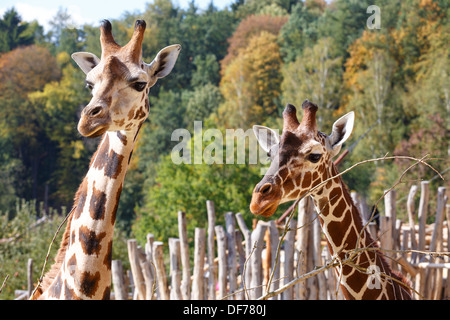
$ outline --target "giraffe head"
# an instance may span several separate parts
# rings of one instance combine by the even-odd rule
[[[100,28],[101,32],[100,40],[102,52],[100,60],[96,55],[86,52],[73,53],[72,57],[86,75],[86,87],[92,91],[92,98],[88,105],[83,109],[77,130],[85,137],[96,137],[107,131],[130,130],[136,129],[148,117],[149,109],[148,94],[150,89],[159,78],[163,78],[170,73],[176,61],[181,48],[180,44],[172,45],[162,49],[156,56],[154,60],[149,64],[142,61],[142,45],[146,24],[144,20],[137,20],[132,38],[124,47],[119,46],[115,41],[112,34],[112,27],[110,21],[104,20]]]
[[[263,178],[254,189],[250,209],[253,214],[260,215],[267,217],[272,215],[280,204],[300,198],[309,190],[328,178],[332,158],[338,154],[342,145],[350,135],[353,129],[354,113],[350,112],[339,119],[333,124],[332,131],[329,136],[317,130],[315,115],[318,107],[307,100],[302,103],[304,113],[302,121],[298,121],[295,107],[288,104],[283,113],[283,131],[281,136],[275,131],[269,128],[261,126],[254,126],[253,130],[262,149],[267,152],[271,160],[271,165]]]

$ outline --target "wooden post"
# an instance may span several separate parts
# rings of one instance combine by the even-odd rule
[[[145,300],[146,294],[146,286],[144,277],[141,269],[139,255],[138,251],[137,242],[134,238],[127,241],[128,250],[128,254],[135,287],[135,290],[137,290],[137,300]]]
[[[298,220],[297,241],[298,260],[299,268],[298,267],[299,274],[304,274],[307,272],[308,258],[308,248],[309,232],[310,228],[306,225],[310,222],[311,202],[310,196],[302,199],[299,203],[298,210]],[[307,281],[303,281],[296,285],[296,293],[297,299],[302,300],[307,299],[308,295]]]
[[[185,212],[179,211],[178,214],[178,224],[180,244],[181,258],[182,266],[183,270],[183,274],[181,286],[181,291],[183,300],[191,300],[191,282],[189,250],[189,246],[188,242],[186,222],[186,216]]]
[[[418,222],[419,226],[418,233],[418,250],[425,250],[425,243],[426,225],[427,215],[429,196],[429,181],[421,181],[421,190],[420,201],[418,211],[418,217],[419,221]],[[419,254],[418,257],[419,262],[424,256],[423,254]]]
[[[238,264],[238,283],[239,287],[236,294],[235,295],[235,300],[245,300],[245,295],[242,278],[245,271],[245,265],[246,259],[245,250],[243,244],[243,236],[240,230],[236,229],[235,231],[236,243],[237,252]],[[239,276],[240,274],[240,278],[239,280]]]
[[[271,251],[271,268],[270,272],[273,273],[273,278],[272,282],[270,286],[270,291],[273,291],[279,288],[280,268],[280,263],[276,261],[277,255],[277,250],[279,243],[279,233],[276,224],[275,220],[270,220],[268,224],[269,226],[269,239],[272,250]],[[279,295],[278,295],[270,299],[273,300],[279,300]]]
[[[445,215],[445,200],[446,187],[439,187],[438,190],[437,201],[437,205],[435,217],[435,223],[430,244],[430,252],[434,252],[442,250],[443,223]],[[426,273],[426,282],[428,286],[426,292],[426,297],[429,299],[440,299],[440,295],[442,286],[442,269],[429,269]]]
[[[33,259],[31,258],[29,258],[27,264],[27,290],[28,294],[27,297],[30,298],[32,293],[34,289],[33,280]]]
[[[146,290],[145,293],[145,300],[153,300],[155,286],[154,285],[153,279],[151,275],[151,271],[150,262],[145,259],[141,259],[140,261],[140,265],[144,279],[145,283]]]
[[[391,244],[391,249],[396,249],[396,243],[395,239],[397,239],[396,228],[396,190],[393,189],[385,195],[384,199],[385,207],[385,216],[389,217],[390,222],[391,224],[389,228],[387,225],[388,234],[389,232],[392,239]]]
[[[229,290],[230,294],[236,293],[237,289],[237,277],[236,273],[237,269],[236,250],[235,224],[234,214],[228,211],[225,215],[226,233],[227,239],[228,257],[227,262],[228,260],[228,268]],[[229,300],[235,300],[235,295],[230,295]]]
[[[252,249],[251,244],[251,232],[248,228],[241,213],[237,213],[236,215],[236,219],[238,223],[240,229],[244,237],[245,243],[245,255],[247,260],[245,264],[244,272],[242,275],[242,279],[243,287],[245,287],[245,289],[249,289],[251,282],[251,264],[249,259],[250,259]],[[245,294],[245,299],[247,298],[247,294]]]
[[[447,230],[447,247],[446,249],[449,253],[450,251],[450,204],[446,204],[446,210]],[[449,297],[450,295],[450,268],[448,269],[447,270],[447,279],[446,281],[444,293],[444,297]],[[445,261],[449,262],[450,260],[447,256],[447,260]]]
[[[263,241],[267,225],[263,221],[259,221],[256,227],[251,236],[252,252],[250,259],[252,267],[251,286],[250,296],[252,300],[259,298],[262,294],[262,280],[263,276],[262,269],[262,262],[261,255],[263,247]]]
[[[155,293],[156,289],[156,273],[155,264],[153,258],[153,249],[154,235],[150,233],[146,236],[147,240],[145,246],[145,252],[147,264],[148,265],[144,266],[146,270],[144,274],[144,278],[146,283],[150,284],[150,287],[147,287],[147,294],[151,294],[149,298],[146,298],[152,300],[156,299]]]
[[[208,222],[208,228],[207,249],[207,253],[209,269],[208,280],[208,299],[212,300],[216,300],[216,276],[217,272],[215,262],[214,263],[215,257],[215,229],[214,231],[216,220],[216,216],[215,209],[213,201],[208,200],[206,203],[207,208]]]
[[[205,249],[205,229],[201,228],[195,228],[195,238],[194,261],[193,283],[192,292],[192,299],[197,300],[204,300],[204,274],[203,269],[204,271]]]
[[[170,298],[172,300],[182,300],[181,285],[181,274],[180,261],[181,257],[180,248],[180,240],[176,238],[169,238],[168,242],[169,244],[170,266],[171,285]]]
[[[119,260],[112,260],[111,268],[112,276],[112,280],[114,288],[115,300],[128,300],[128,296],[124,281],[122,262]]]
[[[219,226],[215,226],[215,231],[217,240],[218,260],[218,283],[219,289],[218,298],[221,299],[226,296],[227,292],[227,272],[226,249],[226,239],[225,232],[222,226],[218,225]]]
[[[392,234],[391,232],[392,224],[390,220],[391,218],[388,216],[380,216],[380,245],[381,249],[390,250],[392,250]],[[392,260],[390,259],[386,259],[387,263],[392,266]],[[388,252],[383,253],[387,256],[393,256]]]
[[[414,198],[416,194],[418,189],[417,185],[412,185],[414,186],[411,186],[407,201],[407,208],[410,230],[409,237],[410,235],[411,248],[409,249],[416,250],[417,250],[417,244],[415,228],[415,211]],[[413,252],[411,256],[411,260],[414,264],[416,261],[417,253]],[[406,246],[405,249],[407,249]]]
[[[284,244],[284,271],[283,286],[293,280],[294,270],[294,262],[295,242],[295,238],[297,225],[297,221],[292,218],[287,228],[288,231],[285,237]],[[294,296],[293,287],[290,287],[281,293],[281,300],[292,300]],[[285,221],[289,221],[288,219]]]
[[[167,285],[167,277],[164,264],[163,249],[163,243],[159,241],[155,241],[153,244],[153,259],[155,263],[156,272],[156,276],[158,287],[158,292],[161,300],[169,300],[170,296]]]
[[[324,265],[322,258],[322,250],[321,239],[322,231],[319,219],[317,219],[313,222],[314,244],[314,254],[315,252],[314,262],[315,266],[320,266]],[[322,272],[317,275],[318,287],[318,300],[327,300],[327,284],[324,272]]]

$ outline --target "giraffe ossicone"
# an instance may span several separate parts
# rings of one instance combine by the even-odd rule
[[[140,128],[149,115],[149,91],[158,79],[165,77],[172,71],[182,46],[176,44],[163,48],[149,65],[142,60],[142,45],[146,24],[144,20],[137,20],[131,40],[123,48],[114,41],[111,23],[105,19],[100,26],[101,33],[100,38],[102,51],[101,58],[91,53],[85,52],[74,53],[72,57],[86,75],[86,84],[93,94],[89,104],[83,108],[77,130],[85,137],[102,137],[97,149],[92,158],[88,171],[76,193],[73,207],[55,261],[50,270],[44,277],[41,286],[36,289],[31,299],[110,299],[112,242],[117,209],[126,173]]]
[[[412,299],[411,293],[402,275],[392,270],[381,251],[363,224],[359,211],[352,201],[349,191],[340,176],[332,160],[340,151],[343,143],[349,138],[353,129],[355,116],[352,111],[334,122],[330,136],[317,130],[316,119],[317,105],[307,100],[301,105],[304,112],[301,123],[297,119],[296,108],[288,103],[283,113],[283,130],[280,137],[275,130],[261,126],[254,126],[254,132],[263,150],[267,152],[272,162],[264,177],[254,188],[250,208],[253,214],[268,217],[274,214],[280,204],[299,199],[309,192],[312,198],[331,253],[344,260],[349,250],[368,248],[357,255],[353,261],[359,268],[346,265],[337,271],[341,280],[340,286],[346,299]],[[370,271],[377,270],[376,276]]]

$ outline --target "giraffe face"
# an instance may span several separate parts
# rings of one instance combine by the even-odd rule
[[[289,104],[283,113],[284,123],[281,137],[274,130],[261,126],[254,126],[254,132],[262,148],[267,151],[272,163],[263,178],[254,188],[250,209],[253,214],[268,217],[274,213],[280,204],[300,198],[309,190],[328,178],[328,169],[331,165],[332,158],[339,153],[341,146],[351,133],[353,126],[354,113],[350,113],[337,120],[333,126],[333,133],[329,136],[317,130],[315,123],[315,114],[317,106],[305,100],[303,107],[305,113],[301,124],[297,120],[295,107]]]
[[[92,98],[88,105],[83,110],[78,125],[79,132],[85,137],[96,137],[107,131],[136,130],[148,116],[149,112],[148,92],[159,78],[163,78],[170,73],[177,59],[181,46],[177,45],[168,46],[160,51],[150,65],[142,61],[142,44],[146,23],[142,20],[137,20],[135,30],[131,40],[126,46],[121,47],[115,43],[111,31],[112,27],[109,21],[104,21],[101,27],[101,34],[102,54],[101,59],[91,53],[83,52],[75,53],[71,56],[86,74],[86,87],[91,90]]]

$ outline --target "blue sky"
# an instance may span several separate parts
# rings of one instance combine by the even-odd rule
[[[0,5],[0,15],[3,15],[4,11],[13,7],[18,11],[24,21],[28,21],[37,20],[48,32],[48,21],[54,17],[59,7],[67,8],[77,26],[87,23],[95,25],[104,19],[118,19],[126,11],[133,12],[138,11],[143,12],[146,6],[146,3],[153,2],[153,0],[110,0],[106,1],[92,0],[1,0]],[[213,0],[214,5],[220,9],[229,6],[235,0]],[[201,9],[207,8],[211,0],[195,0],[196,5]],[[172,2],[182,8],[186,8],[191,0],[172,0]]]

